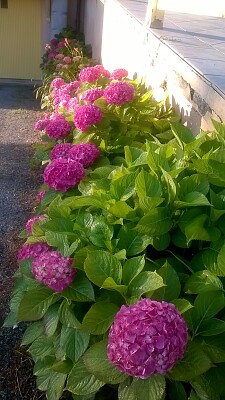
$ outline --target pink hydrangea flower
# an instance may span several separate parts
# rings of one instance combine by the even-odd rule
[[[47,119],[40,119],[42,120],[38,120],[35,124],[34,129],[37,131],[43,131],[45,129],[49,122]]]
[[[63,78],[55,78],[51,83],[51,87],[59,89],[61,86],[65,84],[65,82]]]
[[[39,221],[43,221],[47,219],[48,218],[47,215],[37,215],[39,216],[35,216],[28,220],[26,224],[26,230],[28,235],[31,235],[32,233],[33,226],[35,223],[35,222]]]
[[[89,102],[92,103],[99,98],[103,96],[104,92],[103,89],[96,87],[98,88],[94,88],[90,89],[83,93],[81,100],[84,100]]]
[[[56,54],[55,52],[51,51],[48,55],[48,59],[54,59]]]
[[[65,56],[67,57],[64,57],[63,61],[67,64],[70,64],[72,60],[71,59],[69,56]]]
[[[131,101],[133,100],[135,91],[133,86],[130,84],[126,82],[113,82],[115,83],[111,83],[105,90],[104,93],[104,97],[106,101],[110,104],[112,104],[118,106]]]
[[[54,114],[46,127],[46,135],[52,138],[57,139],[62,139],[64,138],[71,132],[72,128],[71,124],[67,121],[65,119],[63,115],[59,114]]]
[[[75,112],[74,123],[76,127],[76,128],[83,132],[85,132],[90,126],[99,122],[100,122],[103,116],[102,111],[96,106],[92,104],[89,104],[78,107]]]
[[[19,262],[27,258],[35,258],[39,256],[42,252],[46,252],[52,250],[52,246],[51,248],[47,243],[43,242],[36,242],[38,243],[29,244],[25,245],[19,250],[17,260]]]
[[[66,160],[66,159],[59,158],[54,160],[45,168],[43,176],[45,184],[54,189],[59,190],[65,192],[69,189],[73,188],[77,184],[85,177],[85,173],[84,169],[82,165],[76,161],[70,159]]]
[[[120,79],[124,78],[128,76],[128,71],[126,69],[120,68],[121,69],[116,69],[112,72],[111,77],[112,78],[118,80],[122,80]]]
[[[37,202],[38,200],[38,203],[42,203],[41,202],[44,196],[47,192],[47,190],[42,190],[39,192],[38,193],[36,197]]]
[[[71,148],[72,148],[72,144],[68,143],[63,143],[59,144],[56,144],[52,150],[51,149],[50,158],[52,160],[60,158],[66,159],[68,158],[68,154]]]
[[[77,145],[72,146],[72,147],[69,151],[68,155],[71,159],[75,160],[83,165],[84,169],[85,168],[91,164],[93,164],[95,160],[99,157],[100,153],[99,149],[98,148],[95,144],[89,142],[87,143],[80,143]]]
[[[79,102],[78,102],[77,98],[73,97],[75,98],[71,98],[68,102],[66,107],[68,111],[73,112],[75,111],[78,106]]]
[[[62,60],[64,57],[64,55],[60,53],[59,55],[58,53],[55,57],[55,59],[57,59]]]
[[[58,39],[56,38],[52,38],[50,41],[51,45],[56,46],[57,46],[58,42]]]
[[[57,251],[48,251],[44,252],[32,262],[32,272],[35,278],[40,282],[49,287],[58,293],[62,292],[65,288],[71,284],[77,271],[73,268],[71,268],[72,262],[73,264],[73,259],[64,257]]]
[[[99,79],[102,74],[102,70],[98,67],[100,66],[96,66],[92,67],[87,67],[81,70],[79,74],[79,79],[83,82],[87,82],[91,83],[94,82]]]
[[[163,374],[172,369],[177,360],[181,359],[185,353],[188,338],[187,333],[187,327],[184,320],[173,304],[162,302],[153,301],[147,298],[139,301],[135,304],[127,307],[123,305],[120,310],[116,315],[114,322],[110,329],[109,336],[109,340],[107,350],[109,361],[117,367],[120,371],[139,378],[143,379],[147,378],[153,374]]]
[[[58,48],[62,48],[65,47],[65,40],[61,40],[63,41],[58,42],[57,46]]]

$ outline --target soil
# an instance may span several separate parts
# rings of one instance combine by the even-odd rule
[[[0,400],[45,400],[44,394],[36,390],[35,383],[32,372],[32,362],[20,344],[21,336],[25,328],[25,323],[15,329],[1,328],[9,309],[9,303],[13,282],[13,276],[17,268],[16,259],[18,250],[22,243],[17,234],[23,229],[26,222],[31,216],[36,202],[35,200],[39,185],[42,183],[41,170],[31,167],[33,154],[33,144],[39,140],[39,136],[34,130],[34,124],[42,115],[39,104],[35,99],[33,86],[9,85],[0,85],[0,209],[1,213],[0,220],[0,324]]]

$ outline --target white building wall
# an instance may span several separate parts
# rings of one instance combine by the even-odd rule
[[[56,34],[58,34],[61,30],[67,26],[67,14],[68,4],[67,0],[52,0],[51,11],[51,39]]]
[[[104,15],[104,6],[105,0],[82,0],[85,2],[84,9],[84,30],[85,42],[87,45],[90,44],[92,48],[92,57],[97,60],[101,61],[102,34],[103,21]]]

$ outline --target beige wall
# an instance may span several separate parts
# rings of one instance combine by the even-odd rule
[[[41,72],[39,67],[41,60],[42,51],[41,46],[42,41],[41,34],[42,21],[41,10],[41,0],[8,0],[8,9],[4,9],[0,8],[0,46],[1,50],[0,69],[0,78],[29,79],[41,79]]]
[[[82,0],[85,2],[84,7],[84,30],[85,40],[86,44],[90,44],[92,47],[92,57],[97,60],[101,61],[102,34],[103,21],[104,13],[104,0]]]

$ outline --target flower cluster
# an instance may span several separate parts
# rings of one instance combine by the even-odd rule
[[[83,165],[84,168],[88,167],[89,165],[94,163],[95,160],[99,157],[100,153],[99,149],[98,148],[95,144],[88,142],[90,143],[81,143],[77,145],[71,146],[73,147],[69,150],[68,157],[78,162]]]
[[[174,365],[184,354],[187,343],[187,327],[179,312],[176,310],[174,305],[166,302],[157,302],[146,298],[133,305],[127,307],[123,305],[115,318],[109,334],[109,341],[107,351],[110,362],[116,366],[120,371],[136,377],[144,379],[154,374],[163,374],[172,369]]]
[[[52,160],[56,159],[61,158],[67,159],[68,157],[69,152],[73,146],[69,143],[62,143],[60,144],[56,144],[52,150],[50,154],[50,159]]]
[[[130,83],[124,82],[120,81],[122,82],[114,82],[109,85],[105,90],[104,93],[104,97],[107,102],[114,105],[119,106],[127,102],[129,102],[133,100],[135,92],[134,88]]]
[[[85,177],[85,172],[83,166],[79,162],[69,159],[57,158],[59,159],[55,159],[45,168],[43,176],[45,184],[51,188],[65,192],[69,189],[73,188],[77,184]]]
[[[80,71],[79,78],[81,82],[85,82],[90,83],[96,82],[101,76],[108,77],[110,76],[110,74],[107,70],[106,71],[102,65],[97,65],[93,67],[87,67]]]
[[[43,242],[36,242],[38,243],[29,244],[25,245],[19,250],[17,260],[19,262],[27,258],[35,258],[39,256],[42,252],[44,252],[48,251],[52,249],[47,243]]]
[[[100,122],[103,116],[102,111],[96,106],[92,104],[88,104],[86,105],[80,106],[76,109],[74,119],[74,123],[77,129],[78,129],[83,132],[85,132],[90,126]]]
[[[28,235],[31,235],[32,233],[33,225],[38,221],[45,221],[47,219],[47,215],[37,215],[39,216],[35,216],[28,220],[26,224],[26,230]]]
[[[51,86],[54,88],[57,88],[58,89],[65,84],[65,82],[63,78],[56,78],[51,82]]]
[[[64,138],[71,132],[72,128],[71,124],[65,119],[63,115],[55,113],[49,121],[45,129],[46,129],[46,135],[52,138],[57,139],[62,139]]]
[[[104,90],[98,87],[97,88],[93,88],[88,90],[82,95],[81,100],[87,101],[91,103],[92,103],[98,99],[99,98],[103,96],[104,92]]]
[[[76,269],[72,268],[73,259],[67,258],[62,256],[59,252],[55,251],[49,251],[41,253],[32,263],[32,272],[35,278],[42,283],[55,291],[59,293],[63,291],[73,280],[76,273]]]
[[[39,120],[35,123],[35,130],[39,131],[43,131],[45,129],[49,122],[50,116],[50,114],[46,114],[43,119]]]
[[[113,72],[112,71],[111,78],[116,80],[120,80],[127,77],[128,75],[128,71],[126,69],[120,68],[119,69],[115,69]]]

